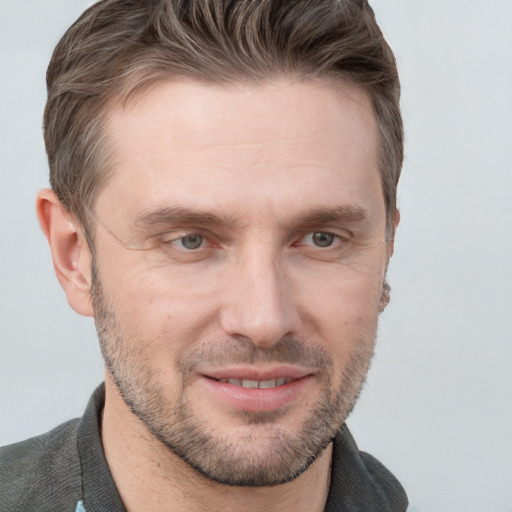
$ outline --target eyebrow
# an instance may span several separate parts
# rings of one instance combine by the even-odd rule
[[[351,223],[364,221],[370,216],[367,210],[359,206],[353,205],[345,205],[332,208],[327,207],[314,209],[305,213],[293,222],[294,224],[302,227],[315,226],[319,226],[327,224],[340,223]]]
[[[209,226],[215,226],[224,225],[230,227],[234,226],[234,221],[232,217],[210,212],[206,212],[191,210],[187,208],[169,206],[150,211],[143,211],[136,216],[134,223],[135,227],[149,227],[167,224],[194,225]]]
[[[181,207],[168,206],[154,210],[141,212],[136,217],[134,223],[135,227],[142,228],[164,225],[194,225],[206,227],[223,226],[229,228],[234,227],[237,223],[232,215],[227,215],[211,212],[204,212]],[[345,206],[316,208],[305,212],[290,222],[294,228],[300,227],[302,228],[320,226],[335,223],[351,223],[363,221],[369,217],[368,211],[360,206],[352,205],[343,205]]]

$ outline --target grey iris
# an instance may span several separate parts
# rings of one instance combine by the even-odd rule
[[[201,235],[195,234],[191,234],[193,235],[189,235],[182,237],[181,241],[183,246],[187,249],[196,249],[200,247],[203,241],[203,237]]]
[[[317,232],[313,234],[313,241],[316,246],[323,247],[327,247],[331,245],[333,243],[334,239],[334,235],[330,233],[321,232]]]

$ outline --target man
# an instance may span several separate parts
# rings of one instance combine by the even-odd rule
[[[4,448],[1,454],[2,510],[83,511],[404,511],[408,501],[398,481],[372,456],[359,452],[344,423],[362,387],[374,349],[378,317],[390,298],[385,276],[397,224],[396,191],[403,155],[398,79],[394,59],[366,2],[343,0],[302,1],[298,0],[104,0],[93,5],[67,32],[56,49],[48,70],[48,100],[45,113],[45,137],[52,189],[40,191],[37,200],[38,219],[51,247],[56,273],[71,306],[80,314],[94,317],[105,363],[105,384],[96,390],[82,419],[73,420],[40,437]]]

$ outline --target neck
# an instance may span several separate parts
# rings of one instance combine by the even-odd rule
[[[283,512],[320,512],[324,510],[329,488],[332,445],[328,447],[314,463],[296,479],[285,484],[269,487],[233,487],[214,482],[199,473],[155,438],[126,405],[111,382],[106,381],[106,399],[102,422],[102,440],[107,462],[127,512],[165,512],[170,510],[182,512],[202,511],[207,512],[221,511],[226,512],[237,511],[256,512],[272,510]]]

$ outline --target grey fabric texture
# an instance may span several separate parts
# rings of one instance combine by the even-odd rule
[[[104,402],[104,388],[102,384],[92,396],[82,419],[72,420],[41,436],[8,446],[0,449],[0,511],[5,512],[74,512],[78,501],[82,499],[87,512],[126,512],[106,463],[101,442],[100,418]],[[334,442],[331,484],[325,512],[405,512],[407,508],[407,497],[400,483],[383,465],[370,455],[359,451],[347,427],[343,425]]]
[[[81,473],[80,462],[77,447],[77,432],[78,420],[71,420],[46,434],[26,441],[8,446],[0,449],[0,511],[5,512],[22,512],[65,511],[74,512],[78,498],[81,494]]]

